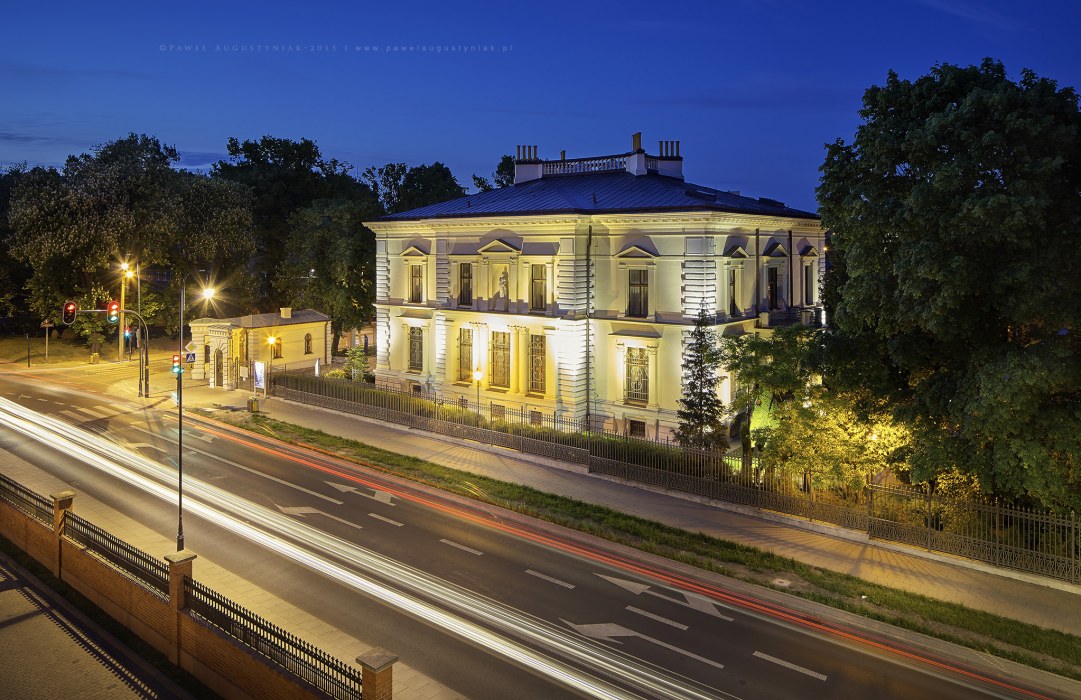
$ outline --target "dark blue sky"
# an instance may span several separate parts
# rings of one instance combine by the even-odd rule
[[[324,154],[363,167],[391,162],[445,162],[466,187],[473,173],[489,176],[501,156],[520,144],[537,144],[541,157],[579,157],[628,151],[636,130],[652,154],[659,139],[681,139],[685,173],[691,182],[780,199],[796,207],[815,210],[814,191],[826,141],[852,138],[863,89],[883,82],[889,69],[914,79],[937,63],[975,64],[987,55],[1001,59],[1014,79],[1025,66],[1066,86],[1081,86],[1081,1],[1033,0],[1023,3],[994,0],[716,0],[712,2],[423,2],[194,0],[91,3],[40,1],[6,3],[0,46],[0,163],[61,164],[66,156],[133,132],[152,134],[180,149],[186,167],[201,167],[223,157],[228,136],[251,140],[262,135],[316,140]]]

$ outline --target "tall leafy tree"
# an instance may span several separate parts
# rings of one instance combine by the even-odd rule
[[[870,373],[888,381],[876,387],[913,431],[912,477],[922,481],[954,467],[975,475],[984,489],[1004,495],[1027,496],[1052,505],[1081,504],[1081,348],[1073,299],[1081,297],[1081,246],[1075,245],[1081,219],[1081,119],[1076,92],[1024,69],[1017,81],[1009,79],[1002,64],[988,58],[978,66],[939,65],[913,82],[890,73],[884,85],[866,90],[854,141],[829,144],[818,194],[824,224],[833,231],[832,243],[844,257],[845,270],[834,321],[854,352],[842,364],[850,367],[869,362],[887,363],[889,371]]]
[[[500,160],[495,171],[493,172],[491,181],[483,177],[474,174],[472,177],[473,182],[478,191],[489,191],[493,189],[507,187],[514,184],[514,158],[510,155],[503,155]]]
[[[386,213],[396,213],[465,196],[465,190],[456,180],[449,168],[438,161],[430,165],[421,165],[410,168],[401,163],[391,163],[378,168],[370,167],[364,171],[363,177],[377,197]]]
[[[287,304],[288,300],[278,295],[274,282],[283,263],[291,230],[290,219],[294,212],[311,205],[315,200],[363,195],[368,189],[349,174],[351,166],[333,159],[325,159],[314,141],[302,138],[298,141],[264,135],[257,141],[229,138],[227,145],[229,159],[217,162],[213,167],[213,177],[246,185],[253,193],[254,241],[256,254],[252,265],[259,296],[256,305],[265,311]]]
[[[33,273],[27,283],[30,310],[44,318],[55,318],[64,299],[77,298],[83,307],[92,307],[116,295],[119,282],[118,261],[130,257],[145,269],[156,265],[186,271],[216,260],[222,263],[221,274],[229,274],[227,263],[239,268],[250,253],[250,214],[247,190],[172,168],[180,155],[151,136],[131,134],[125,138],[99,146],[90,153],[70,157],[62,170],[36,168],[20,176],[12,193],[9,220],[12,231],[9,250],[13,258],[29,266]],[[80,315],[78,326],[93,343],[100,334],[94,315]],[[151,322],[168,323],[168,318],[149,318]]]
[[[9,316],[24,314],[28,311],[25,294],[25,286],[32,274],[32,268],[9,254],[0,256],[0,313]],[[8,253],[12,233],[9,223],[8,214],[12,194],[16,183],[27,171],[25,163],[7,167],[0,172],[0,243]]]
[[[725,408],[717,393],[721,356],[719,345],[713,326],[715,321],[702,309],[696,319],[693,330],[689,333],[683,356],[683,389],[677,412],[679,424],[674,436],[681,446],[703,449],[727,449],[728,443],[724,422]]]
[[[375,287],[375,235],[362,224],[380,212],[373,197],[366,200],[317,200],[312,206],[296,212],[291,218],[291,234],[288,244],[289,253],[276,281],[281,294],[297,306],[312,307],[330,316],[333,336],[332,350],[336,352],[342,331],[369,323],[374,315]]]

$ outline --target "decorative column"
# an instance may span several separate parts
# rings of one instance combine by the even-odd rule
[[[168,655],[170,662],[176,665],[180,665],[180,656],[182,648],[182,642],[180,628],[180,617],[187,608],[184,584],[184,577],[192,577],[192,563],[197,556],[194,552],[185,549],[174,553],[165,554],[164,558],[168,565],[169,587],[169,599],[171,615],[171,642]]]
[[[76,494],[73,490],[66,490],[51,495],[53,502],[53,522],[54,542],[53,555],[51,565],[52,573],[56,578],[61,579],[61,540],[63,529],[65,513],[73,510],[73,501]]]
[[[660,387],[658,381],[658,370],[657,366],[658,348],[657,344],[647,345],[648,367],[648,378],[650,387],[648,407],[653,408],[657,408],[659,404]]]
[[[624,341],[620,341],[615,344],[616,364],[616,373],[617,385],[615,394],[608,392],[609,399],[619,403],[625,403],[626,399],[626,347]]]
[[[362,669],[362,679],[363,699],[368,700],[392,700],[393,692],[393,666],[399,659],[398,655],[393,654],[381,648],[375,647],[365,654],[360,655],[355,659]]]

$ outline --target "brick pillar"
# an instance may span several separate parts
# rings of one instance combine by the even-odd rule
[[[180,631],[180,616],[187,607],[183,580],[185,576],[192,577],[192,563],[197,556],[189,550],[183,550],[178,552],[168,554],[164,556],[169,568],[169,601],[172,614],[170,628],[171,640],[169,655],[170,663],[180,666],[180,654],[182,646]]]
[[[54,545],[51,565],[52,573],[57,579],[61,579],[61,539],[65,512],[73,510],[73,501],[76,493],[70,490],[66,490],[55,494],[51,494],[54,509],[53,514]]]
[[[399,660],[399,656],[377,647],[371,649],[368,653],[358,656],[356,660],[362,669],[362,693],[364,700],[392,700],[393,690],[393,666]]]

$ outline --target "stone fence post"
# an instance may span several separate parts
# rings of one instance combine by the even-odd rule
[[[171,634],[169,657],[171,663],[180,666],[180,652],[182,647],[180,617],[187,606],[184,585],[184,576],[192,577],[193,562],[197,555],[189,550],[183,550],[178,552],[168,554],[163,557],[168,564],[169,578],[169,600],[171,612],[170,630]]]
[[[362,669],[362,695],[365,700],[392,700],[393,690],[393,666],[399,659],[398,655],[393,654],[381,648],[376,647],[371,649],[368,653],[358,656],[356,660]]]
[[[54,546],[51,565],[52,573],[57,579],[61,579],[61,542],[64,520],[64,514],[69,511],[73,511],[73,503],[76,493],[70,489],[49,495],[53,501],[53,518]]]

